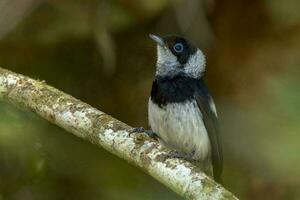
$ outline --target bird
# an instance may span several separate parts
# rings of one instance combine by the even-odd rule
[[[170,156],[178,158],[183,158],[191,161],[201,168],[205,173],[214,178],[217,182],[222,183],[221,177],[223,165],[223,158],[218,117],[215,104],[211,94],[203,79],[204,77],[206,65],[206,59],[202,51],[191,43],[188,39],[178,35],[172,35],[162,36],[150,34],[150,38],[156,43],[157,49],[157,56],[155,77],[153,82],[150,96],[148,102],[148,118],[151,131],[146,132],[157,137],[164,145],[172,150]]]

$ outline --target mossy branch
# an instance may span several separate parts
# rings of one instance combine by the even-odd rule
[[[15,105],[21,109],[30,110],[52,123],[57,125],[63,128],[67,131],[81,138],[99,146],[137,166],[156,179],[186,199],[199,199],[203,200],[210,199],[237,199],[234,195],[200,171],[193,165],[186,161],[178,159],[171,159],[166,156],[168,151],[156,141],[150,138],[145,134],[130,134],[131,127],[96,109],[85,103],[46,84],[45,82],[34,80],[25,76],[0,68],[0,99]]]

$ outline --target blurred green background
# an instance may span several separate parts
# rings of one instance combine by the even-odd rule
[[[206,80],[215,98],[222,128],[222,135],[224,150],[224,181],[227,188],[242,199],[299,199],[300,193],[300,144],[300,67],[300,1],[292,0],[281,1],[275,0],[117,0],[0,0],[0,66],[46,82],[133,126],[147,126],[147,101],[154,75],[156,51],[155,46],[148,38],[149,33],[167,34],[172,33],[183,34],[203,49],[207,57],[207,69]],[[122,160],[70,134],[38,117],[34,114],[21,111],[5,103],[0,103],[0,199],[18,200],[55,199],[105,199],[109,200],[128,199],[181,199],[177,195],[141,171]]]

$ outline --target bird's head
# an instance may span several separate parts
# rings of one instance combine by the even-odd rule
[[[157,43],[157,63],[156,76],[162,76],[162,77],[166,76],[173,77],[179,74],[183,74],[190,77],[196,78],[200,78],[203,74],[205,70],[205,57],[201,50],[196,47],[192,44],[186,39],[182,37],[178,36],[169,36],[161,37],[156,35],[150,34],[150,38]]]

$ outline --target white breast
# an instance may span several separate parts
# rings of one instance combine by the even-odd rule
[[[210,144],[208,135],[202,119],[202,115],[199,109],[195,100],[177,103],[168,104],[162,108],[155,104],[149,98],[148,107],[148,113],[149,121],[151,128],[162,140],[164,144],[172,148],[185,153],[190,153],[196,151],[193,158],[199,160],[205,160],[210,153]]]

